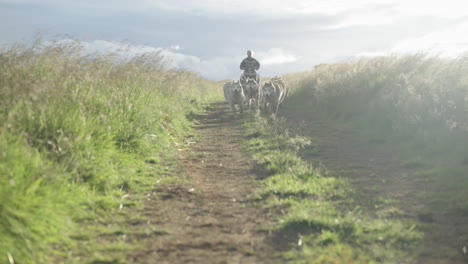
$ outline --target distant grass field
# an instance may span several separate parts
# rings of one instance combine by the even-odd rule
[[[372,217],[362,212],[358,205],[353,199],[353,190],[349,182],[338,175],[330,175],[325,168],[316,167],[298,157],[298,151],[312,143],[310,139],[299,136],[290,136],[281,120],[268,120],[257,115],[251,118],[246,118],[247,134],[247,144],[259,164],[267,170],[269,177],[261,181],[263,187],[258,194],[258,199],[268,204],[270,208],[283,214],[280,218],[277,225],[272,227],[273,231],[274,243],[282,243],[290,250],[282,253],[285,261],[293,263],[396,263],[410,259],[420,246],[422,235],[412,223],[403,222],[390,216]]]
[[[58,42],[45,45],[39,41],[34,44],[20,44],[0,49],[0,263],[49,263],[55,256],[66,255],[65,251],[73,246],[74,240],[70,238],[82,236],[77,222],[87,219],[96,219],[106,210],[118,208],[123,195],[155,181],[155,177],[165,161],[174,157],[174,142],[189,132],[191,115],[201,110],[204,104],[219,96],[213,83],[189,72],[173,70],[166,67],[164,59],[156,53],[129,58],[124,58],[114,55],[83,54],[80,42],[62,44]],[[147,176],[150,169],[153,176]]]

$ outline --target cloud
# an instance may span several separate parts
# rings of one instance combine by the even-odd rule
[[[373,8],[379,8],[384,7],[395,14],[414,15],[431,15],[445,17],[459,17],[468,15],[468,12],[462,0],[381,0],[377,1],[373,0],[356,0],[352,1],[334,0],[317,0],[313,1],[295,0],[283,1],[285,0],[257,0],[253,2],[249,0],[223,1],[215,0],[199,0],[195,1],[185,0],[139,0],[137,6],[134,1],[126,0],[103,0],[99,1],[87,0],[73,1],[73,8],[79,8],[110,9],[133,10],[152,12],[156,10],[161,10],[190,13],[202,15],[217,16],[226,17],[224,16],[234,15],[274,17],[286,17],[301,15],[317,15],[340,16],[346,13],[361,9],[372,11]],[[0,0],[0,4],[28,4],[54,6],[70,6],[70,0]]]
[[[193,66],[199,64],[201,60],[195,56],[189,55],[174,51],[181,48],[178,46],[167,49],[145,45],[140,45],[122,42],[110,41],[103,40],[85,41],[76,42],[76,40],[68,39],[62,39],[54,42],[48,41],[42,42],[47,46],[52,45],[55,43],[59,45],[74,45],[79,44],[82,48],[82,54],[100,54],[104,55],[109,54],[115,54],[122,57],[130,58],[149,53],[156,53],[160,54],[171,68],[186,69],[193,69]]]
[[[365,51],[363,52],[357,53],[354,57],[360,58],[361,57],[376,57],[389,55],[389,52],[379,51],[371,52],[373,51]]]
[[[185,0],[159,0],[150,2],[155,8],[177,11],[202,14],[207,15],[221,15],[223,16],[232,14],[255,15],[259,15],[269,17],[275,17],[292,16],[300,14],[304,15],[317,14],[336,15],[345,11],[356,8],[358,6],[373,4],[373,0],[342,1],[340,0],[318,0],[314,1],[292,0],[288,1],[278,0],[258,0],[253,2],[249,0],[226,1],[210,0],[189,1]],[[383,3],[388,2],[393,2],[395,1],[382,0]]]
[[[149,53],[159,53],[171,68],[182,69],[196,72],[210,79],[216,80],[235,79],[239,78],[241,72],[239,65],[243,58],[242,56],[231,56],[207,58],[203,59],[197,56],[190,55],[179,52],[180,46],[176,45],[166,48],[156,47],[145,45],[138,45],[129,43],[101,40],[96,40],[92,41],[85,41],[79,42],[83,49],[83,54],[109,54],[113,53],[125,57],[132,57]],[[280,69],[285,65],[291,64],[297,61],[298,57],[283,49],[279,48],[271,48],[271,49],[258,51],[254,56],[260,61],[262,70],[260,72],[264,75],[278,74],[278,69]],[[56,42],[59,44],[74,44],[76,40],[67,39],[63,39]],[[45,41],[45,45],[50,45],[52,42]]]
[[[331,16],[343,15],[345,13],[360,9],[364,9],[370,11],[375,8],[379,8],[384,7],[389,10],[397,17],[400,15],[429,15],[445,17],[460,17],[468,15],[468,11],[461,0],[458,0],[380,0],[377,5],[375,0],[356,0],[352,1],[332,0],[317,0],[313,1],[295,0],[286,1],[280,0],[258,0],[253,2],[249,0],[226,1],[210,0],[186,1],[188,0],[158,0],[145,2],[159,9],[201,14],[202,15],[216,15],[223,16],[235,14],[252,15],[258,15],[268,17],[280,17],[289,16],[321,14]],[[368,16],[373,16],[370,12]]]
[[[96,52],[105,54],[108,53],[114,53],[118,54],[122,56],[132,57],[145,54],[146,53],[158,53],[164,57],[168,63],[170,67],[175,68],[182,69],[186,69],[193,70],[194,66],[200,63],[201,59],[195,56],[184,54],[176,51],[180,49],[180,46],[176,45],[166,49],[159,47],[154,47],[146,45],[140,45],[109,41],[101,40],[95,40],[91,42],[81,42],[85,48],[85,52],[91,53]]]
[[[136,6],[132,0],[104,0],[98,1],[82,0],[73,2],[73,11],[78,13],[87,14],[95,12],[102,15],[118,11],[127,13],[136,13],[146,16],[160,12],[170,12],[180,15],[187,14],[208,17],[214,17],[226,19],[245,19],[260,20],[265,19],[274,20],[288,18],[319,16],[334,18],[324,29],[337,29],[358,26],[375,26],[394,23],[403,17],[426,16],[431,16],[447,18],[457,18],[468,16],[468,10],[462,0],[378,0],[356,0],[352,1],[334,0],[317,0],[313,1],[295,0],[257,0],[253,2],[249,0],[223,1],[213,0],[199,0],[195,1],[183,0],[140,0]],[[13,4],[27,6],[44,6],[70,10],[70,0],[0,0],[0,4]]]
[[[468,35],[465,33],[468,32],[468,20],[460,24],[446,28],[442,30],[430,33],[420,37],[410,38],[399,41],[389,49],[377,51],[364,51],[356,54],[356,57],[366,57],[383,56],[393,54],[410,54],[423,53],[434,56],[439,56],[453,58],[458,57],[468,51]]]
[[[390,49],[392,53],[413,53],[424,52],[433,55],[437,55],[447,57],[456,57],[468,51],[468,35],[465,33],[468,32],[468,21],[453,27],[451,27],[441,31],[431,33],[419,38],[412,38],[401,41],[396,44],[394,48]]]
[[[216,80],[237,78],[240,74],[240,69],[237,73],[238,65],[242,58],[240,57],[228,57],[224,58],[220,57],[204,60],[199,57],[179,52],[181,46],[175,45],[168,48],[155,47],[146,45],[140,45],[122,42],[102,40],[95,40],[93,41],[82,41],[78,42],[82,49],[82,54],[115,54],[122,57],[129,58],[149,53],[158,53],[162,56],[169,67],[176,69],[180,69],[192,71],[200,74],[205,77]],[[59,45],[76,45],[77,41],[70,39],[62,39],[55,42],[48,41],[44,41],[44,45],[51,45],[55,43]]]
[[[427,15],[440,17],[445,18],[458,18],[463,17],[468,15],[468,10],[464,1],[460,0],[446,0],[442,1],[438,0],[399,0],[395,2],[395,11],[402,14],[407,15],[415,16],[422,15]]]
[[[330,30],[347,28],[352,27],[360,27],[364,26],[369,27],[374,27],[394,24],[396,20],[401,18],[401,15],[396,14],[390,10],[392,9],[387,7],[386,8],[371,6],[357,10],[353,10],[349,12],[345,13],[341,15],[336,23],[331,24],[321,27],[322,30]]]
[[[259,61],[260,59],[262,65],[268,65],[281,64],[290,63],[294,62],[298,60],[298,58],[292,54],[291,54],[284,50],[279,48],[272,48],[264,52],[259,52],[257,56],[258,56]]]
[[[319,63],[340,61],[355,55],[374,56],[396,52],[416,52],[429,49],[458,54],[465,49],[467,27],[457,26],[468,14],[468,9],[460,7],[460,1],[452,0],[439,1],[391,0],[359,0],[352,1],[334,0],[307,1],[303,0],[258,0],[254,2],[247,0],[226,1],[208,0],[189,1],[185,0],[139,0],[137,6],[130,0],[74,1],[72,8],[70,0],[0,0],[0,30],[3,34],[0,44],[18,42],[30,37],[35,30],[45,30],[49,35],[60,36],[67,34],[82,40],[88,52],[114,52],[132,56],[148,52],[158,52],[167,59],[172,67],[195,71],[208,78],[217,80],[238,78],[240,74],[239,63],[245,56],[245,50],[253,49],[262,66],[259,72],[263,77],[308,69]],[[121,39],[130,39],[132,43],[124,43]]]
[[[170,49],[177,50],[175,51],[180,50],[181,50],[181,49],[180,45],[172,45],[171,44]]]

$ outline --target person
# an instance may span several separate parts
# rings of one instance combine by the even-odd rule
[[[240,65],[240,69],[244,71],[244,73],[241,78],[243,78],[242,79],[253,78],[258,81],[259,77],[256,71],[260,68],[260,64],[256,59],[252,57],[252,52],[251,50],[247,50],[247,58],[243,59]]]

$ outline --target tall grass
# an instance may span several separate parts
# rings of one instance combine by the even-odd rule
[[[46,263],[53,251],[52,244],[66,241],[69,234],[73,232],[73,224],[77,218],[106,206],[106,197],[122,193],[135,186],[142,174],[135,173],[144,166],[143,160],[150,158],[158,163],[162,159],[171,155],[174,139],[184,135],[190,124],[188,117],[191,113],[199,110],[203,103],[217,96],[212,83],[192,73],[165,68],[165,60],[158,53],[146,54],[137,57],[125,58],[115,55],[84,54],[80,42],[56,42],[45,45],[39,41],[31,45],[18,44],[0,50],[0,263],[8,263],[9,258],[18,263]]]
[[[426,140],[431,141],[440,136],[466,134],[468,130],[468,68],[468,57],[463,57],[456,59],[446,59],[421,55],[366,58],[351,62],[336,64],[322,64],[315,67],[313,71],[288,77],[295,80],[298,98],[303,94],[307,94],[308,99],[313,98],[314,105],[319,109],[341,118],[367,119],[373,123],[370,125],[383,131],[388,130],[401,132],[414,133]]]
[[[415,161],[426,164],[426,175],[431,175],[436,183],[436,195],[460,196],[445,199],[462,201],[468,198],[464,193],[468,184],[468,105],[468,57],[464,56],[456,59],[433,57],[422,54],[415,55],[366,58],[342,63],[317,65],[312,71],[286,76],[297,92],[289,99],[302,111],[313,112],[332,122],[340,122],[350,124],[370,143],[377,144],[396,150],[409,165]],[[468,211],[468,205],[458,202],[456,210]],[[448,208],[446,203],[442,208]]]

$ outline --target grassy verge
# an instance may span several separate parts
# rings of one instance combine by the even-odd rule
[[[430,183],[434,189],[428,210],[436,210],[449,215],[466,217],[468,210],[468,192],[464,191],[468,186],[468,95],[466,74],[468,67],[468,61],[465,56],[457,59],[445,59],[420,55],[399,56],[364,59],[344,63],[316,66],[313,71],[287,76],[296,92],[291,98],[291,105],[303,112],[312,111],[321,115],[324,122],[345,124],[353,129],[366,143],[392,151],[401,158],[403,166],[416,170],[414,177]]]
[[[77,224],[89,221],[97,222],[124,206],[131,206],[139,203],[121,198],[152,185],[166,175],[164,171],[168,161],[175,158],[175,142],[189,132],[191,114],[200,110],[204,103],[218,96],[212,83],[188,72],[171,70],[164,67],[164,58],[155,53],[127,59],[112,55],[83,55],[80,42],[54,43],[45,46],[39,43],[31,45],[18,45],[0,50],[0,238],[0,263],[49,263],[58,256],[66,257],[80,243],[96,236],[96,232],[87,232],[88,224]],[[97,241],[86,246],[105,247]],[[81,254],[92,254],[93,250],[84,250]]]
[[[280,121],[269,121],[259,116],[245,120],[248,128],[247,143],[256,160],[269,172],[270,176],[262,181],[264,187],[258,195],[272,207],[276,208],[284,214],[273,228],[277,236],[284,240],[289,251],[283,253],[284,258],[292,263],[393,263],[410,259],[420,245],[422,235],[414,224],[401,221],[390,216],[381,214],[378,218],[364,214],[353,200],[354,195],[350,185],[346,180],[331,174],[327,170],[315,167],[298,157],[297,150],[309,146],[310,140],[302,137],[289,135]]]

